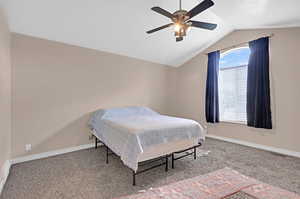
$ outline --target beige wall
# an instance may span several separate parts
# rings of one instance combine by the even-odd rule
[[[181,67],[177,69],[126,57],[30,37],[18,34],[12,34],[12,57],[13,115],[12,154],[13,158],[21,156],[90,143],[88,139],[88,130],[86,126],[90,113],[99,108],[120,106],[137,105],[150,106],[159,112],[194,119],[206,125],[204,110],[207,58],[206,54],[200,54]],[[299,110],[300,93],[297,89],[297,81],[299,81],[300,69],[297,55],[300,51],[300,28],[293,28],[289,29],[278,29],[237,31],[227,36],[206,51],[214,50],[257,38],[267,34],[274,33],[275,37],[271,38],[271,61],[272,97],[274,130],[255,129],[242,125],[223,123],[208,126],[210,134],[296,151],[300,151],[300,133],[296,126]],[[32,152],[25,152],[25,144],[32,144]]]
[[[11,136],[11,75],[10,52],[10,35],[8,27],[5,16],[0,7],[0,183],[4,175],[3,166],[6,160],[10,160]]]
[[[171,91],[167,87],[169,78],[168,74],[175,74],[174,69],[164,66],[131,58],[58,43],[17,34],[12,34],[12,55],[13,103],[13,118],[12,151],[13,158],[34,153],[38,153],[90,143],[87,123],[90,113],[100,108],[135,105],[148,106],[162,113],[168,113],[167,97]],[[32,149],[30,153],[25,152],[25,144],[32,144]]]
[[[255,39],[261,36],[273,33],[276,35],[270,39],[270,62],[271,80],[272,110],[274,130],[266,130],[251,128],[243,125],[223,123],[212,125],[208,125],[208,130],[209,134],[251,142],[264,145],[282,148],[299,152],[300,150],[300,131],[299,127],[300,101],[300,90],[299,86],[300,78],[300,64],[299,60],[300,54],[300,28],[291,28],[287,29],[248,30],[242,31],[237,31],[227,36],[208,49],[207,52],[223,48],[246,41]],[[207,64],[207,57],[204,53],[200,54],[178,69],[177,74],[177,98],[173,103],[173,107],[177,115],[194,119],[206,125],[205,118],[205,92]]]

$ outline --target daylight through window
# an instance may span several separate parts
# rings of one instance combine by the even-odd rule
[[[250,53],[249,47],[244,47],[240,48],[236,48],[225,52],[221,55],[220,61],[219,82],[219,101],[220,121],[232,122],[241,123],[246,123],[247,119],[246,112],[246,105],[247,73],[248,61]]]

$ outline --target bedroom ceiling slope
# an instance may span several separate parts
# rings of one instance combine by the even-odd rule
[[[171,28],[156,33],[151,35],[146,34],[146,31],[152,28],[169,23],[169,20],[150,10],[152,6],[159,6],[172,12],[178,9],[178,2],[175,0],[122,0],[87,0],[83,1],[75,0],[28,0],[24,1],[14,0],[0,0],[0,5],[4,8],[8,18],[11,32],[23,34],[78,46],[119,54],[165,65],[177,67],[181,65],[229,33],[237,29],[271,28],[280,27],[289,27],[300,26],[300,0],[287,0],[283,1],[275,0],[214,0],[216,5],[194,18],[196,20],[209,22],[218,24],[217,30],[210,31],[193,28],[183,42],[176,42]],[[201,1],[195,0],[183,0],[183,8],[189,10]]]

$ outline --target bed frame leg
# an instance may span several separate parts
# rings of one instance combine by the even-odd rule
[[[97,145],[98,141],[97,137],[95,135],[95,149],[97,149]]]
[[[109,150],[107,146],[106,147],[106,164],[110,163],[108,161],[109,154]]]
[[[194,147],[194,159],[195,161],[197,157],[196,148],[197,147]]]
[[[172,169],[174,169],[174,153],[172,153]]]
[[[137,185],[136,184],[136,172],[134,170],[132,174],[133,174],[133,186]]]
[[[166,155],[165,160],[166,162],[165,171],[168,172],[168,155]]]

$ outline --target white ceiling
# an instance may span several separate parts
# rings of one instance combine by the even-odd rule
[[[165,24],[170,23],[169,19],[150,10],[154,6],[159,6],[172,12],[178,9],[178,0],[28,0],[24,1],[16,0],[0,0],[0,5],[3,6],[8,18],[11,31],[14,32],[85,47],[133,57],[149,61],[172,66],[180,66],[195,55],[226,35],[236,29],[262,28],[281,27],[300,26],[300,0],[214,0],[216,5],[193,19],[210,22],[218,24],[218,28],[213,31],[202,30],[194,28],[188,33],[183,42],[176,42],[171,28],[167,29],[148,35],[144,32],[151,29]],[[183,0],[183,7],[187,10],[192,8],[200,2],[199,0]]]

